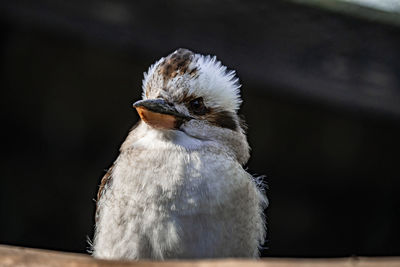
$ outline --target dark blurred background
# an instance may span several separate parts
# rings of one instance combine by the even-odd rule
[[[269,207],[266,213],[268,220],[268,242],[262,256],[333,257],[355,255],[400,255],[400,193],[399,153],[400,149],[400,21],[391,13],[351,5],[321,6],[315,1],[146,1],[142,2],[117,0],[77,1],[48,0],[26,1],[1,0],[0,5],[0,52],[1,122],[0,243],[66,251],[85,252],[87,248],[86,237],[93,235],[95,197],[101,177],[117,156],[120,144],[138,117],[131,104],[140,98],[142,74],[154,61],[182,46],[199,53],[216,55],[228,67],[236,70],[241,80],[244,103],[241,110],[249,125],[248,136],[253,155],[248,165],[250,172],[267,175]]]

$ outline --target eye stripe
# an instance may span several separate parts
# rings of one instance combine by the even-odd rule
[[[237,115],[229,111],[220,110],[216,109],[208,108],[204,106],[206,110],[203,114],[197,114],[192,111],[191,111],[190,104],[193,100],[203,99],[198,97],[185,95],[180,101],[187,103],[187,106],[189,110],[190,111],[195,115],[197,115],[201,116],[201,119],[205,119],[206,120],[210,123],[214,125],[218,126],[222,128],[226,128],[235,131],[237,131],[241,125],[239,125],[239,120],[237,117]]]
[[[211,111],[206,117],[207,120],[211,123],[215,125],[223,128],[227,128],[231,130],[236,131],[238,128],[238,124],[236,120],[235,119],[234,114],[228,111],[223,111],[213,112]]]

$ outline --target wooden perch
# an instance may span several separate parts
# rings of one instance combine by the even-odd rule
[[[118,261],[98,260],[83,254],[60,252],[36,249],[0,245],[0,266],[61,266],[88,267],[95,266],[99,267],[104,266],[109,266],[113,267],[122,266],[149,267],[159,266],[164,267],[170,267],[174,266],[181,267],[349,267],[353,266],[360,267],[394,267],[400,266],[400,258],[381,257],[373,258],[356,258],[310,259],[265,258],[259,260],[237,259],[205,260],[183,260],[165,261],[161,262],[157,261]]]

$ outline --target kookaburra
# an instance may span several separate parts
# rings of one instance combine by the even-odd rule
[[[244,123],[237,114],[241,102],[238,79],[234,71],[230,71],[213,57],[196,54],[186,49],[180,49],[163,58],[150,67],[143,80],[143,99],[133,104],[142,119],[130,132],[120,148],[120,154],[102,180],[98,194],[95,233],[92,250],[95,257],[107,259],[159,259],[182,258],[251,257],[258,257],[260,247],[265,239],[265,225],[263,211],[267,204],[266,198],[252,176],[242,167],[249,160],[249,147],[243,127]]]

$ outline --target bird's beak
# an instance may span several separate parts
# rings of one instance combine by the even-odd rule
[[[178,112],[174,107],[169,104],[163,99],[151,99],[141,100],[134,103],[133,106],[137,111],[142,120],[149,125],[156,128],[167,129],[176,129],[186,120],[190,119],[192,118]]]

